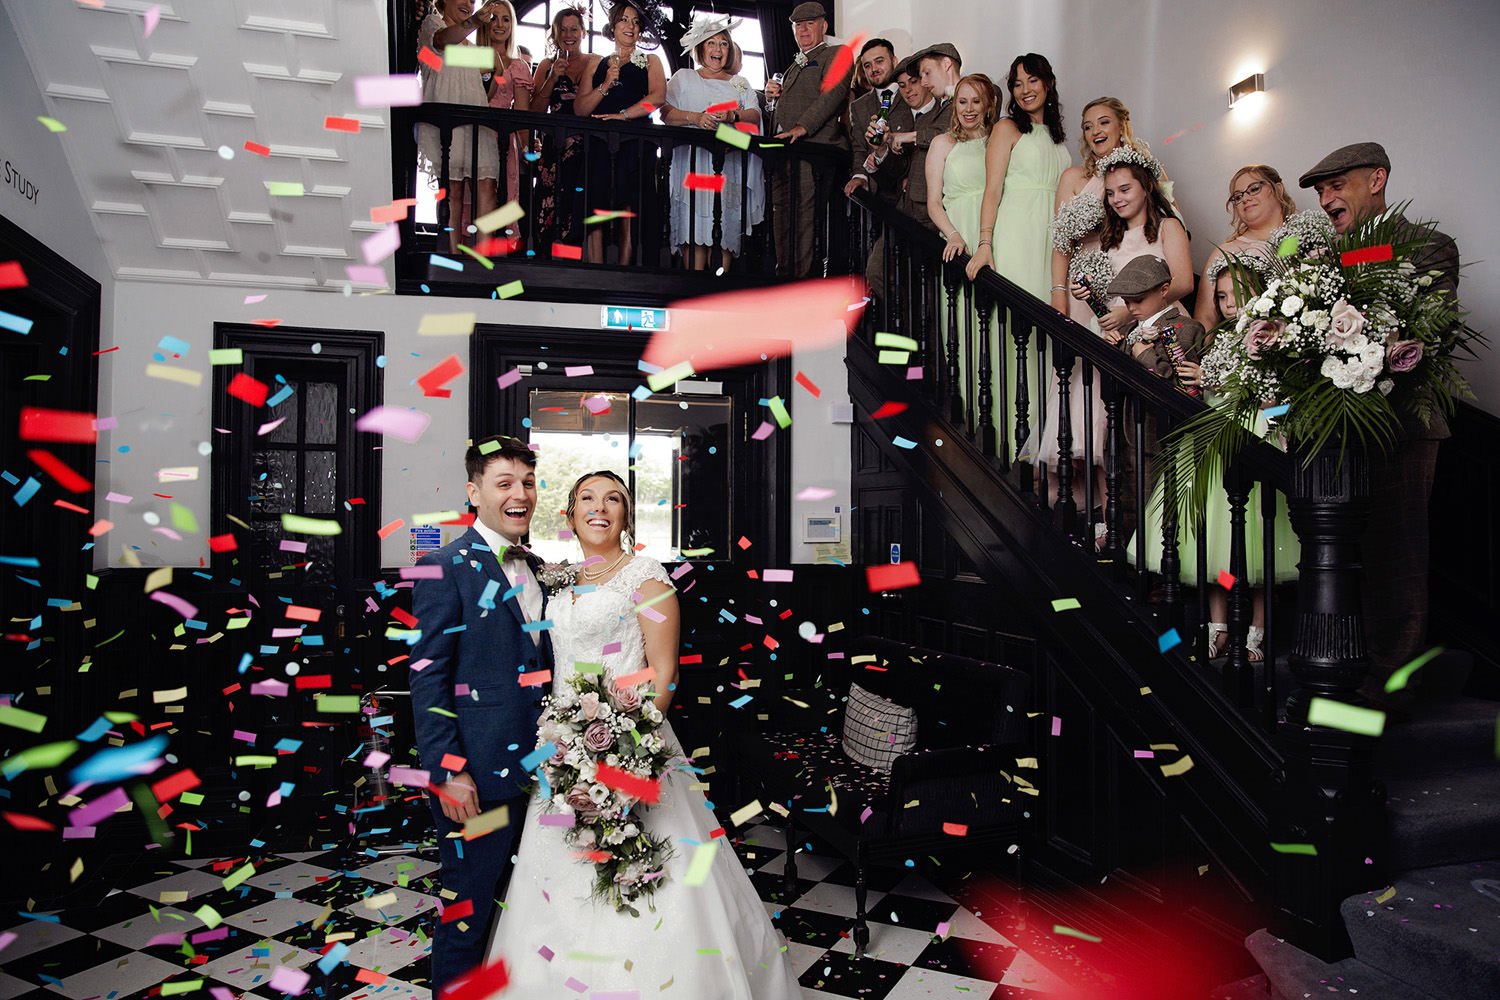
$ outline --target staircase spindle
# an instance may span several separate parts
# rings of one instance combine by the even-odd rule
[[[957,305],[954,289],[954,276],[951,266],[941,264],[940,279],[945,292],[945,303],[947,339],[949,355],[948,365],[950,375],[949,418],[957,424],[964,420],[965,397],[957,316]]]
[[[973,299],[973,284],[957,279],[961,292],[961,306],[963,314],[964,358],[964,389],[967,435],[971,441],[977,440],[977,396],[978,382],[976,375],[975,313]],[[956,262],[949,267],[956,269]]]
[[[1134,517],[1137,540],[1135,548],[1135,566],[1139,595],[1143,600],[1148,596],[1150,589],[1146,559],[1146,533],[1144,529],[1147,523],[1146,507],[1148,503],[1146,489],[1147,456],[1146,449],[1146,416],[1141,399],[1132,398],[1131,413],[1134,425],[1133,472],[1134,508],[1130,513]]]
[[[1030,448],[1029,397],[1028,383],[1027,344],[1030,334],[1030,326],[1016,323],[1014,317],[1001,305],[1015,347],[1016,383],[1014,449],[1018,456],[1029,449],[1034,452],[1036,448]],[[1033,490],[1033,475],[1042,464],[1039,460],[1034,463],[1030,461],[1022,461],[1020,469],[1020,488],[1023,493]],[[1039,471],[1045,482],[1045,468]]]
[[[1203,509],[1199,507],[1194,513],[1197,529],[1194,534],[1194,564],[1198,585],[1195,589],[1197,618],[1196,639],[1190,646],[1198,652],[1202,663],[1207,664],[1209,660],[1209,652],[1206,629],[1200,626],[1209,619],[1209,605],[1208,596],[1210,583],[1208,564],[1206,522]]]
[[[1083,420],[1083,459],[1085,528],[1083,534],[1085,545],[1092,551],[1094,544],[1095,533],[1093,517],[1096,504],[1095,489],[1096,472],[1094,430],[1094,396],[1093,387],[1095,375],[1093,364],[1086,359],[1081,359],[1081,377]]]
[[[985,457],[996,458],[996,433],[994,415],[994,376],[990,342],[990,313],[986,294],[982,288],[971,282],[966,286],[971,289],[978,320],[979,380],[978,434],[980,446]]]
[[[1102,397],[1104,402],[1106,423],[1104,449],[1105,471],[1105,516],[1106,534],[1104,551],[1111,560],[1118,558],[1121,548],[1121,491],[1123,479],[1123,467],[1121,447],[1124,432],[1121,423],[1122,393],[1118,383],[1111,377],[1105,376],[1101,383]]]
[[[1163,486],[1165,501],[1162,505],[1162,517],[1160,574],[1163,578],[1162,589],[1162,598],[1167,607],[1168,620],[1175,625],[1180,622],[1181,601],[1180,564],[1178,541],[1178,513],[1175,501],[1179,471],[1174,461],[1169,459],[1164,463]],[[1142,501],[1142,520],[1149,516],[1150,499],[1148,494]],[[1160,423],[1163,437],[1170,429],[1170,421],[1163,417]]]
[[[1251,623],[1252,603],[1250,591],[1246,542],[1246,510],[1251,482],[1235,461],[1226,474],[1224,484],[1230,510],[1230,547],[1228,571],[1234,578],[1228,594],[1228,658],[1224,672],[1225,692],[1237,705],[1249,706],[1253,697],[1253,669],[1250,663],[1246,646],[1247,631]]]
[[[1262,643],[1264,658],[1260,666],[1262,693],[1265,700],[1263,721],[1268,731],[1275,727],[1280,706],[1277,689],[1275,662],[1276,639],[1274,590],[1276,577],[1276,548],[1275,527],[1281,494],[1269,482],[1262,482],[1260,489],[1260,516],[1262,520],[1263,596],[1264,637]]]
[[[1076,360],[1070,351],[1057,344],[1053,351],[1053,366],[1056,373],[1058,392],[1058,419],[1057,428],[1058,454],[1056,472],[1056,495],[1054,507],[1059,516],[1059,526],[1065,536],[1073,537],[1076,533],[1077,506],[1073,496],[1072,430],[1070,409],[1071,401],[1071,374]]]
[[[450,177],[451,161],[451,146],[453,138],[453,128],[448,125],[439,125],[441,156],[440,169],[442,180],[445,185],[444,196],[437,201],[437,219],[439,230],[438,248],[446,251],[446,244],[441,235],[452,226],[451,210],[450,205],[455,193],[452,189],[455,180]]]

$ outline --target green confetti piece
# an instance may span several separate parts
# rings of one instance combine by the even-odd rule
[[[875,336],[875,347],[899,348],[909,351],[915,351],[919,349],[919,345],[915,339],[887,332],[877,332]]]
[[[518,279],[497,287],[497,295],[502,300],[516,297],[524,294],[524,286],[522,281]],[[497,442],[496,447],[499,447]]]
[[[1397,670],[1386,680],[1384,690],[1388,693],[1392,693],[1405,687],[1413,673],[1445,651],[1445,647],[1437,646],[1420,655]]]
[[[704,884],[709,875],[717,853],[718,841],[714,840],[697,845],[687,871],[683,877],[683,885],[688,886],[699,886]]]
[[[456,719],[457,715],[456,712],[438,707],[433,706],[428,708],[429,712],[447,717]]]
[[[226,348],[224,349],[211,349],[209,353],[209,359],[211,366],[226,365],[238,365],[243,364],[243,348]]]
[[[721,122],[716,129],[715,138],[726,144],[742,150],[749,150],[751,143],[750,134],[742,131],[729,124]]]
[[[484,442],[479,445],[478,449],[482,455],[491,453],[500,450],[503,445],[498,441],[493,440]]]
[[[693,558],[706,556],[716,551],[712,548],[699,548],[701,549],[681,550],[681,556],[688,558]]]
[[[1278,258],[1284,259],[1293,255],[1297,252],[1300,246],[1299,239],[1295,236],[1287,236],[1278,244],[1277,253]]]
[[[458,249],[468,255],[482,265],[486,270],[493,270],[494,266],[493,262],[487,257],[468,246],[460,244]]]
[[[1286,843],[1270,842],[1271,847],[1276,853],[1298,855],[1317,856],[1317,850],[1314,844],[1298,843]]]
[[[223,920],[222,916],[210,905],[205,903],[196,910],[193,915],[202,921],[207,928],[211,930],[219,925]]]
[[[342,533],[342,525],[336,521],[306,517],[293,514],[283,514],[281,519],[283,530],[295,533],[319,536],[336,536]]]
[[[50,132],[55,134],[67,131],[67,127],[59,121],[53,118],[46,116],[38,116],[37,120],[47,128]]]
[[[0,705],[0,724],[6,725],[32,733],[40,733],[45,726],[47,720],[46,716],[8,705]]]
[[[358,714],[360,710],[360,697],[356,695],[317,695],[314,700],[318,711],[328,713],[339,713]]]
[[[245,617],[235,617],[227,620],[225,628],[228,631],[245,629],[252,619]]]
[[[1080,602],[1075,598],[1061,598],[1051,601],[1054,612],[1060,612],[1070,610],[1076,610],[1081,608]]]
[[[412,515],[410,522],[412,526],[425,526],[453,520],[459,518],[459,512],[455,510],[446,510]]]
[[[443,58],[445,67],[470,68],[485,70],[493,70],[495,64],[493,48],[488,45],[477,45],[449,44],[444,47]]]
[[[14,754],[4,760],[0,765],[0,774],[9,779],[27,770],[52,768],[60,765],[74,753],[78,746],[77,741],[61,741],[31,747]]]
[[[304,185],[300,182],[272,181],[265,181],[264,183],[269,195],[276,197],[303,197],[305,193]]]
[[[772,396],[768,403],[769,408],[779,427],[784,429],[792,425],[792,419],[784,403],[779,396]]]
[[[263,767],[274,766],[278,760],[275,756],[267,755],[238,755],[233,758],[233,762],[235,766],[246,766]]]
[[[695,373],[690,362],[684,361],[661,372],[649,375],[647,379],[648,386],[652,392],[658,392]]]
[[[174,529],[183,534],[196,534],[199,530],[199,525],[196,517],[190,508],[176,502],[171,502],[169,509],[169,515]]]
[[[160,987],[160,996],[169,996],[197,991],[201,989],[206,980],[199,978],[195,979],[189,979],[172,982],[163,982]]]
[[[183,792],[178,797],[178,801],[184,805],[195,806],[202,804],[205,798],[203,794],[196,792]]]
[[[235,889],[247,879],[255,874],[255,866],[251,863],[247,862],[223,879],[223,886],[226,891]]]
[[[603,663],[593,663],[579,662],[575,661],[574,666],[575,673],[584,674],[603,674]]]
[[[1323,726],[1376,738],[1382,734],[1386,718],[1385,712],[1351,705],[1327,698],[1313,697],[1309,704],[1308,722],[1312,725]]]
[[[1053,932],[1055,935],[1071,937],[1093,943],[1098,943],[1102,941],[1101,937],[1096,936],[1062,925],[1054,925]]]
[[[908,351],[893,350],[880,350],[876,361],[880,364],[885,364],[903,366],[909,364],[910,354]]]
[[[103,713],[108,722],[115,724],[127,724],[131,722],[139,721],[139,717],[133,713],[116,711],[107,711]]]
[[[97,575],[91,574],[85,574],[85,581],[87,589],[91,590],[96,590],[100,579]]]

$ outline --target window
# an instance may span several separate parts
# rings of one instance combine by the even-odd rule
[[[576,558],[575,545],[561,536],[568,493],[578,477],[600,470],[614,471],[631,486],[636,508],[636,542],[644,546],[643,553],[664,562],[681,560],[684,551],[701,553],[712,548],[714,558],[724,558],[730,545],[733,512],[728,501],[732,458],[733,399],[722,395],[655,396],[638,401],[626,392],[586,392],[536,389],[530,392],[529,441],[539,448],[539,496],[531,533],[532,546],[548,560],[561,561]]]
[[[383,334],[347,331],[276,329],[217,324],[214,347],[242,349],[242,366],[216,366],[213,468],[212,515],[214,534],[235,534],[238,549],[215,556],[261,579],[284,580],[295,589],[352,587],[372,580],[379,568],[378,543],[374,541],[380,511],[378,443],[352,430],[355,417],[378,404],[382,397],[376,358],[383,353]],[[337,521],[343,529],[337,536],[312,536],[287,533],[281,524],[284,513]],[[270,391],[264,406],[255,407],[226,393],[229,380],[241,372],[265,384]]]

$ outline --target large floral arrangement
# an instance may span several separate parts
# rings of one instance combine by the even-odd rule
[[[1272,243],[1272,259],[1232,258],[1237,300],[1243,303],[1236,321],[1222,323],[1203,361],[1203,382],[1222,397],[1212,409],[1184,423],[1166,439],[1161,467],[1193,470],[1175,483],[1179,510],[1186,514],[1201,507],[1213,473],[1247,441],[1255,412],[1272,400],[1285,406],[1277,421],[1282,434],[1308,459],[1328,443],[1388,448],[1396,444],[1404,418],[1430,422],[1434,407],[1450,412],[1456,398],[1471,395],[1454,357],[1459,350],[1471,353],[1481,336],[1465,326],[1449,292],[1433,288],[1438,272],[1419,272],[1412,257],[1426,245],[1432,225],[1403,225],[1400,209],[1366,221],[1340,238],[1306,212],[1293,216]]]
[[[666,862],[672,853],[669,840],[649,835],[636,812],[642,786],[655,785],[667,771],[678,752],[659,733],[665,717],[640,686],[619,686],[597,674],[579,673],[570,678],[568,686],[545,696],[538,724],[537,749],[552,746],[555,752],[539,768],[539,780],[549,797],[548,813],[572,814],[573,825],[566,830],[566,841],[580,850],[580,861],[595,865],[594,894],[620,911],[639,916],[635,903],[644,897],[647,902],[666,875]]]

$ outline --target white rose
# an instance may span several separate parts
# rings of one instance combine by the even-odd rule
[[[626,838],[632,838],[638,836],[640,831],[638,827],[635,823],[627,823],[623,829],[623,833]]]
[[[1394,382],[1390,379],[1384,379],[1377,382],[1377,389],[1384,395],[1389,395],[1394,387]]]
[[[1364,333],[1356,333],[1344,339],[1342,349],[1348,353],[1358,354],[1363,352],[1369,345],[1369,339]]]
[[[1275,303],[1269,291],[1255,302],[1255,310],[1262,315],[1267,315],[1275,308]]]
[[[1303,299],[1297,295],[1292,295],[1282,302],[1281,313],[1288,318],[1296,317],[1301,311],[1305,303]]]

